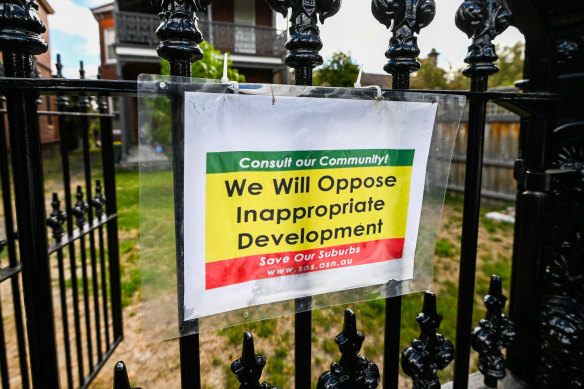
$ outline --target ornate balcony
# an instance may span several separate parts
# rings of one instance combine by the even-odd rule
[[[203,36],[219,50],[223,52],[229,52],[235,54],[254,54],[268,56],[281,56],[285,54],[284,46],[286,39],[286,32],[272,27],[244,25],[223,22],[200,20],[198,24]],[[159,18],[155,15],[130,12],[115,12],[116,43],[123,45],[136,45],[154,47],[158,46],[158,41],[154,33],[160,22]]]

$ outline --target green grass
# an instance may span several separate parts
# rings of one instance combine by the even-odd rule
[[[118,171],[116,174],[117,200],[118,216],[118,228],[122,231],[129,231],[138,229],[139,225],[139,176],[136,172]]]
[[[457,251],[457,247],[449,240],[444,238],[440,238],[436,241],[436,245],[435,254],[438,256],[448,258],[452,258],[456,255]]]
[[[162,288],[174,288],[174,260],[168,261],[168,253],[173,253],[174,241],[171,177],[168,173],[152,173],[143,181],[142,210],[148,209],[147,216],[142,213],[142,259],[152,263],[151,269],[172,275]],[[243,332],[249,329],[256,338],[269,340],[273,348],[266,351],[267,363],[262,378],[273,385],[290,386],[293,375],[292,366],[289,360],[293,355],[293,335],[288,331],[278,333],[278,319],[270,319],[227,328],[218,331],[237,356],[240,352]],[[318,310],[312,312],[313,332],[313,346],[324,352],[327,357],[313,360],[313,369],[317,375],[329,368],[331,362],[339,360],[340,354],[333,336],[323,334],[338,333],[342,330],[343,312],[346,306],[335,306]],[[371,359],[379,362],[383,358],[385,300],[372,300],[348,305],[357,313],[359,329],[367,336],[362,351]],[[131,231],[139,219],[137,206],[134,202],[138,196],[138,184],[135,173],[123,173],[118,175],[119,185],[120,231]],[[453,274],[451,279],[443,283],[438,294],[438,310],[443,316],[440,333],[454,342],[455,337],[458,290],[457,275]],[[496,273],[508,279],[510,271],[510,260],[502,255],[495,258],[485,257],[477,276],[477,303],[474,308],[474,323],[484,316],[484,308],[480,301],[488,291],[489,276]],[[400,346],[402,350],[411,345],[411,341],[419,337],[420,330],[415,318],[422,308],[423,293],[414,293],[403,296]],[[458,261],[460,233],[449,237],[439,237],[436,243],[435,255],[446,259],[446,264],[434,269],[435,272],[451,272],[451,261]],[[459,195],[448,195],[445,202],[455,210],[449,222],[449,228],[460,228],[462,220],[462,201]],[[489,223],[482,212],[481,222],[495,239],[498,233],[507,233],[509,227],[504,223]],[[123,289],[125,297],[137,292],[132,270],[126,270],[124,281],[128,286]],[[227,365],[225,371],[225,387],[236,387],[237,382]],[[125,266],[130,268],[135,265],[129,247],[124,244],[120,246],[127,250]],[[440,374],[443,383],[451,379],[454,370],[451,366]],[[218,364],[219,360],[213,359],[212,364]],[[144,274],[149,275],[147,268]],[[221,361],[228,365],[228,361]]]
[[[122,296],[124,305],[136,303],[142,293],[154,294],[160,291],[176,291],[176,276],[172,179],[172,172],[156,172],[144,174],[142,184],[137,172],[118,171],[116,175],[120,245]],[[340,354],[333,337],[342,330],[343,311],[348,306],[357,313],[358,327],[367,337],[361,351],[368,358],[380,363],[383,356],[385,300],[381,299],[315,310],[312,314],[313,334],[313,346],[325,354],[313,357],[313,388],[316,384],[315,377],[329,368],[331,362],[339,360]],[[238,387],[239,383],[230,370],[230,363],[240,355],[244,330],[250,330],[256,339],[266,339],[272,347],[265,350],[267,361],[262,380],[284,387],[291,387],[293,373],[294,334],[286,328],[282,328],[280,319],[270,319],[222,329],[216,332],[225,339],[225,347],[232,355],[211,356],[209,361],[214,367],[223,365],[224,381],[222,387]],[[436,243],[435,255],[442,259],[435,262],[434,274],[451,274],[460,252],[460,228],[462,220],[462,196],[448,193],[444,202],[454,210],[450,219],[443,224],[449,229],[457,229],[457,235],[440,236]],[[473,323],[484,316],[484,307],[481,302],[482,298],[488,291],[490,274],[498,274],[503,278],[504,288],[508,290],[510,279],[510,259],[508,255],[498,254],[482,254],[481,263],[477,270],[477,277]],[[438,310],[443,316],[440,333],[454,342],[455,337],[458,285],[457,274],[452,274],[451,278],[441,284],[437,300]],[[415,318],[422,308],[423,296],[422,292],[403,295],[402,306],[400,349],[404,349],[421,334]],[[481,210],[481,223],[488,232],[488,243],[480,248],[487,251],[492,245],[500,244],[504,235],[512,234],[513,225],[506,223],[496,223],[484,218],[485,210]],[[440,373],[442,383],[452,378],[452,365],[446,371]],[[141,278],[150,280],[147,292],[142,290]],[[57,166],[50,165],[54,181],[58,181]]]

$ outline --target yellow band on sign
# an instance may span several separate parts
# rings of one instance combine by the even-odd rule
[[[274,253],[289,252],[372,241],[405,237],[412,170],[411,164],[407,166],[376,166],[288,170],[252,171],[241,170],[252,163],[243,159],[240,171],[220,172],[206,175],[206,211],[205,262],[209,263],[235,258]]]

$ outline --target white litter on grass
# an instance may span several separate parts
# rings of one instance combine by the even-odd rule
[[[490,212],[486,214],[486,218],[499,222],[515,223],[515,209],[513,208],[509,208],[503,211],[498,211]]]

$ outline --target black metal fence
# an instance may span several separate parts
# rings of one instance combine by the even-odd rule
[[[85,388],[89,385],[123,337],[116,200],[116,192],[112,130],[113,114],[109,113],[106,98],[98,95],[96,102],[99,113],[91,112],[92,100],[81,93],[71,108],[69,98],[57,92],[55,112],[37,112],[38,91],[27,89],[5,91],[7,107],[0,110],[0,173],[2,184],[4,231],[6,238],[2,241],[7,250],[8,264],[2,263],[0,282],[11,281],[11,299],[4,298],[0,307],[0,365],[2,388],[19,387],[50,387]],[[59,137],[59,156],[51,162],[60,167],[49,178],[57,182],[58,191],[47,196],[37,114],[58,117]],[[7,76],[30,76],[33,69],[30,55],[4,51],[4,64]],[[101,131],[101,146],[99,155],[90,150],[89,128],[92,120],[99,120]],[[68,139],[75,137],[79,133],[82,153],[73,159]],[[2,305],[12,306],[14,313],[9,321],[1,314]],[[17,341],[17,352],[6,353],[14,336]],[[57,78],[61,78],[61,64],[57,63]],[[5,114],[8,118],[10,133],[6,133]],[[46,210],[46,199],[50,201],[50,210]],[[18,367],[11,362],[18,358]],[[83,64],[79,74],[84,77]]]
[[[456,15],[456,25],[472,39],[463,73],[471,79],[471,91],[460,92],[471,102],[469,111],[456,337],[454,344],[437,333],[442,318],[436,311],[436,296],[427,292],[418,320],[422,333],[402,355],[399,345],[401,322],[410,323],[410,318],[401,318],[401,297],[386,300],[383,388],[398,388],[399,363],[418,389],[439,387],[436,371],[455,361],[454,388],[468,387],[471,344],[479,353],[479,368],[491,388],[506,374],[502,349],[509,346],[509,368],[534,387],[551,387],[559,381],[562,387],[581,387],[582,381],[582,255],[582,169],[584,157],[582,114],[569,98],[575,87],[582,84],[582,55],[578,45],[562,40],[564,36],[582,36],[581,5],[543,7],[540,1],[465,0]],[[66,341],[67,380],[75,386],[86,382],[122,336],[119,283],[112,141],[109,116],[100,116],[107,215],[102,214],[103,201],[91,177],[90,161],[84,155],[85,179],[74,203],[70,179],[65,176],[66,217],[61,214],[56,196],[49,225],[54,225],[55,244],[47,246],[45,199],[35,103],[36,94],[136,95],[136,81],[32,79],[32,55],[42,52],[45,46],[39,34],[43,29],[35,15],[34,3],[1,2],[0,47],[3,52],[7,78],[0,80],[0,86],[7,98],[21,268],[17,260],[14,234],[6,240],[11,264],[0,273],[13,284],[14,301],[19,302],[19,272],[23,283],[31,377],[35,387],[59,387],[49,254],[56,255],[63,302],[62,274],[81,265],[81,294],[73,295],[74,323],[75,341]],[[502,314],[506,300],[501,291],[501,279],[493,277],[486,301],[487,317],[472,331],[486,105],[488,101],[499,103],[522,117],[519,157],[515,166],[518,213],[515,234],[510,316],[515,325]],[[392,30],[385,69],[392,77],[393,89],[408,90],[410,74],[419,68],[416,35],[433,20],[436,5],[433,0],[408,1],[372,0],[373,15]],[[322,62],[317,23],[336,14],[341,0],[320,1],[266,0],[276,11],[286,14],[292,8],[286,63],[294,70],[296,85],[312,85],[312,70]],[[190,76],[191,63],[202,58],[195,14],[213,0],[195,1],[170,0],[154,2],[161,9],[158,54],[169,61],[171,76]],[[356,315],[347,309],[343,331],[336,339],[343,357],[321,376],[316,388],[375,388],[380,380],[379,367],[358,354],[364,337],[356,328]],[[515,21],[527,35],[526,73],[532,78],[522,84],[525,93],[488,92],[488,78],[498,70],[493,64],[497,57],[492,40],[509,26],[512,17],[507,5],[518,12]],[[311,312],[303,312],[295,317],[295,387],[311,388]],[[266,359],[255,354],[252,335],[245,332],[242,356],[231,366],[243,387],[271,388],[258,382]],[[201,388],[198,334],[180,338],[182,388]],[[182,99],[172,98],[174,177],[182,177],[183,147]],[[14,303],[15,319],[20,321],[18,334],[23,382],[27,376],[27,365],[20,303]],[[177,260],[181,261],[183,234],[181,201],[175,201]],[[131,388],[122,363],[116,364],[114,387]],[[565,16],[567,21],[555,30],[541,20],[544,12],[553,17]],[[529,24],[531,19],[554,32],[556,46]],[[9,207],[8,180],[7,161],[1,162],[5,207]],[[15,231],[10,211],[5,211],[8,233]],[[556,58],[539,49],[541,44],[558,50]],[[181,179],[175,181],[175,199],[182,199]],[[4,383],[6,359],[0,349],[0,370]],[[104,262],[103,228],[107,233],[108,262]],[[111,306],[105,304],[107,293],[105,273],[109,278]],[[297,300],[297,305],[310,306],[310,298]],[[99,327],[104,336],[86,336]],[[68,172],[66,152],[63,156],[64,172]],[[68,231],[58,231],[66,219]],[[74,368],[73,355],[77,355],[77,374]],[[68,317],[70,311],[62,311],[61,318]],[[88,259],[84,246],[90,246]],[[105,325],[111,315],[111,328]],[[570,215],[570,201],[575,207]],[[74,229],[72,215],[77,216]]]

